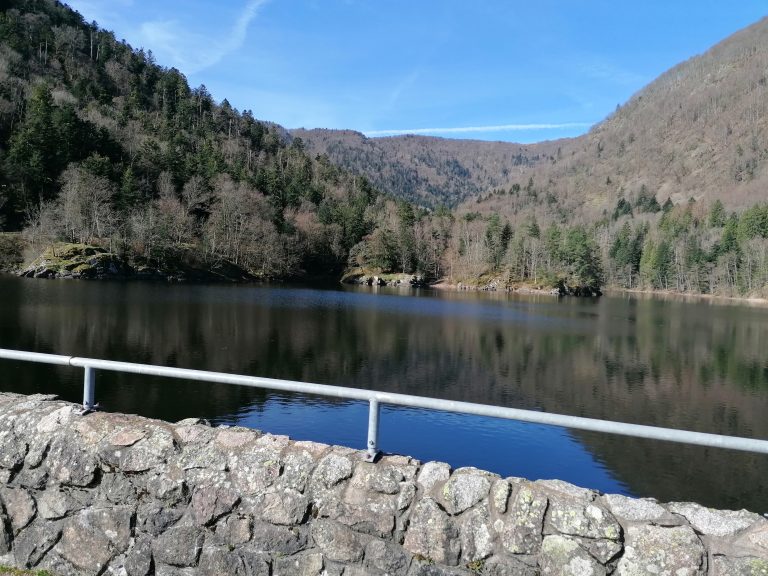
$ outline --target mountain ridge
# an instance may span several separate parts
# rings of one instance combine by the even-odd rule
[[[327,155],[331,161],[369,178],[374,185],[397,196],[433,207],[440,204],[454,206],[471,197],[507,183],[509,171],[519,166],[538,162],[554,153],[567,139],[551,140],[533,144],[524,144],[466,139],[455,139],[412,134],[370,138],[357,131],[345,129],[336,130],[319,128],[309,129],[300,128],[287,131],[294,138],[301,138],[310,152]],[[480,153],[490,158],[491,164],[478,164],[475,160]],[[389,170],[385,161],[391,162],[393,167]]]

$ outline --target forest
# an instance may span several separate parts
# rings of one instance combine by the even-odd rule
[[[646,188],[620,196],[614,210],[588,221],[574,222],[558,206],[559,198],[528,181],[488,194],[514,208],[514,214],[446,207],[377,190],[365,177],[334,165],[325,154],[311,154],[301,138],[257,117],[252,110],[235,110],[226,99],[217,103],[204,86],[190,87],[182,72],[156,64],[150,51],[135,49],[55,0],[11,0],[0,13],[0,222],[4,231],[21,234],[30,259],[55,242],[89,244],[157,264],[188,257],[210,266],[226,261],[263,280],[339,276],[348,269],[405,274],[499,288],[522,285],[546,288],[565,283],[732,295],[768,296],[768,205],[755,205],[736,212],[727,211],[721,201],[659,202]]]

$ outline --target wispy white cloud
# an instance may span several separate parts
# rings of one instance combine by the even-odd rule
[[[293,92],[255,88],[240,84],[228,86],[226,92],[222,91],[233,102],[247,102],[257,118],[276,122],[287,128],[296,128],[300,127],[311,128],[340,128],[345,127],[345,123],[340,120],[337,106],[335,102],[329,102],[321,96],[310,93],[306,94],[297,94]]]
[[[642,75],[615,65],[607,61],[592,59],[592,60],[579,63],[578,68],[583,75],[592,79],[609,82],[622,86],[639,87],[647,83],[648,78]]]
[[[260,8],[270,0],[249,0],[224,38],[212,40],[208,34],[204,35],[190,31],[176,20],[148,21],[141,24],[139,34],[143,42],[164,60],[168,59],[172,64],[188,74],[194,74],[215,65],[228,55],[236,51],[245,43],[249,25],[257,15]]]
[[[182,32],[178,24],[174,21],[147,21],[140,24],[139,34],[142,44],[155,54],[160,56],[163,61],[168,60],[173,66],[186,70],[193,64],[189,59],[187,46],[191,42],[182,40],[182,36],[188,37],[188,33]]]
[[[96,21],[101,27],[111,28],[120,21],[119,16],[116,16],[116,11],[129,8],[133,5],[134,0],[112,0],[112,4],[99,0],[65,0],[69,6],[77,11],[88,21]]]
[[[421,74],[419,70],[414,70],[410,73],[397,84],[390,94],[387,103],[387,108],[392,109],[400,98],[402,94],[414,84],[417,82]]]
[[[367,136],[387,136],[411,134],[454,134],[488,132],[525,131],[542,130],[555,130],[583,128],[589,127],[593,124],[582,122],[572,122],[570,123],[541,123],[519,124],[511,124],[480,126],[448,127],[405,129],[374,130],[363,132]]]

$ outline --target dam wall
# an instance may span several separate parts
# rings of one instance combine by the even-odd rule
[[[290,439],[239,427],[213,427],[194,418],[173,424],[136,416],[99,412],[81,415],[79,406],[47,396],[0,393],[0,564],[48,570],[56,576],[111,574],[129,576],[230,576],[335,575],[339,576],[558,575],[768,575],[768,520],[755,512],[714,510],[691,503],[667,503],[600,493],[555,480],[533,482],[519,478],[506,478],[474,468],[451,469],[446,463],[421,463],[406,456],[384,455],[375,463],[366,463],[364,451]]]

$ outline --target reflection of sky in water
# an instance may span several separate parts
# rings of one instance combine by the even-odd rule
[[[385,452],[410,455],[422,461],[434,460],[447,462],[454,467],[471,466],[492,471],[504,477],[513,476],[531,479],[561,479],[575,484],[609,493],[631,494],[627,487],[612,476],[610,472],[562,428],[492,418],[382,405],[380,421],[380,449]],[[286,434],[297,440],[309,440],[363,449],[367,437],[368,405],[360,402],[345,401],[332,403],[315,398],[270,393],[268,400],[257,408],[244,409],[236,416],[221,421],[264,430],[274,434]]]
[[[245,311],[250,305],[256,310],[269,309],[377,313],[396,316],[442,318],[461,318],[474,321],[513,325],[523,325],[538,329],[568,333],[587,333],[592,330],[591,323],[599,314],[591,308],[597,301],[564,302],[554,297],[522,298],[502,292],[459,292],[389,288],[352,287],[321,290],[309,288],[236,285],[231,286],[211,285],[191,285],[170,287],[162,285],[146,285],[136,292],[133,285],[113,283],[108,294],[95,284],[82,285],[82,289],[63,296],[56,291],[40,290],[31,285],[29,304],[39,309],[43,306],[62,307],[78,307],[86,305],[114,305],[118,304],[157,307],[172,307],[184,304],[190,305],[243,306]]]
[[[316,310],[320,309],[377,312],[394,315],[467,318],[476,321],[488,321],[505,323],[533,325],[543,328],[572,331],[588,331],[588,325],[579,325],[578,319],[569,317],[573,312],[563,315],[563,308],[553,296],[550,303],[511,300],[500,293],[501,299],[483,298],[455,300],[455,293],[442,293],[433,291],[385,288],[366,291],[364,287],[352,290],[323,290],[296,288],[251,288],[235,287],[235,289],[225,289],[220,292],[221,302],[245,304],[249,303],[275,308]],[[574,315],[592,318],[596,314],[587,310]],[[489,296],[483,292],[480,296]],[[470,298],[477,294],[468,294]],[[211,296],[202,296],[207,299]]]

